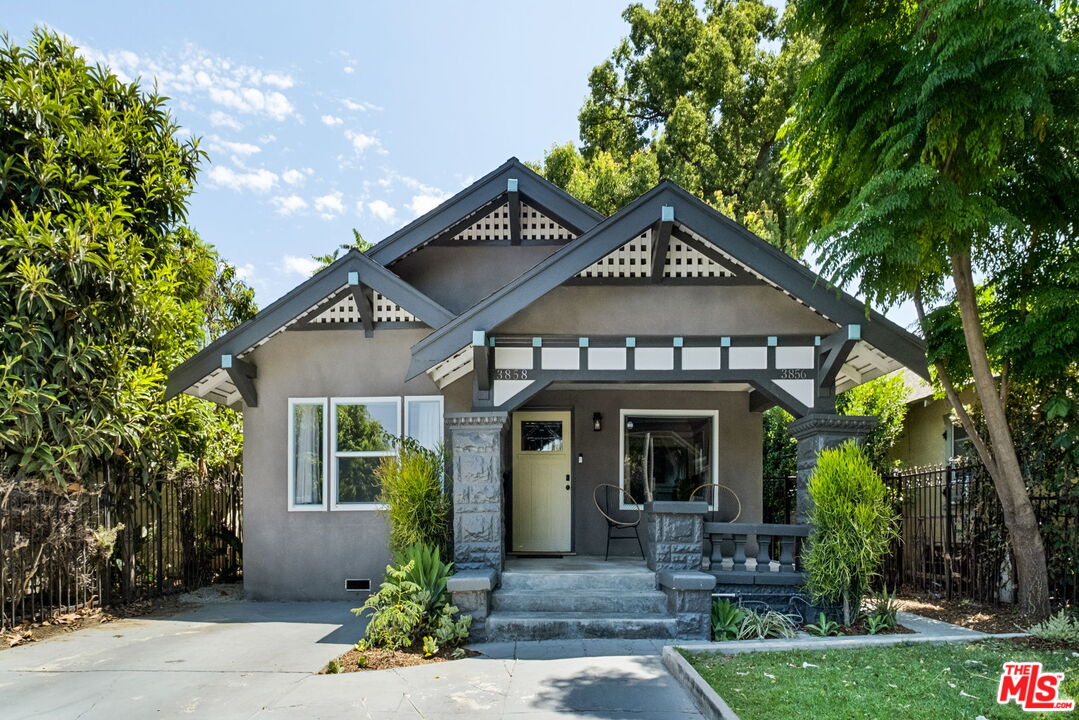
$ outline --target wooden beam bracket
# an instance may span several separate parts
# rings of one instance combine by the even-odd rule
[[[257,407],[258,399],[254,381],[257,376],[257,368],[254,364],[241,360],[230,354],[222,354],[220,366],[227,374],[241,396],[246,406],[251,407]]]

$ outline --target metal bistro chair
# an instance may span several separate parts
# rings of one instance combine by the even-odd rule
[[[609,484],[600,484],[594,489],[593,500],[596,508],[606,521],[608,529],[605,556],[605,562],[609,557],[610,540],[621,540],[636,539],[643,559],[645,557],[642,544],[639,535],[639,527],[643,514],[639,505],[627,491],[615,485]],[[614,498],[624,497],[628,505],[635,506],[632,510],[635,514],[633,520],[618,520],[611,515],[617,507],[612,507],[612,490]],[[618,535],[617,531],[633,530],[633,535],[626,534]],[[601,493],[604,501],[599,501]]]

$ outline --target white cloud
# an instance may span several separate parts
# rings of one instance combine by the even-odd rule
[[[388,223],[393,221],[396,215],[396,210],[385,201],[380,199],[366,203],[366,206],[369,211],[381,220]]]
[[[320,213],[323,218],[328,220],[333,218],[344,211],[344,205],[342,201],[343,196],[340,191],[334,191],[326,195],[313,198],[314,208]]]
[[[363,154],[366,150],[370,149],[380,154],[387,154],[380,141],[377,137],[370,135],[350,130],[345,130],[345,136],[351,143],[357,154]]]
[[[355,68],[351,66],[344,66],[342,69],[345,74],[352,74],[355,72]]]
[[[448,196],[446,193],[432,194],[421,193],[413,196],[411,201],[405,205],[413,212],[415,216],[419,216],[427,212],[441,204]]]
[[[286,255],[282,260],[282,270],[293,273],[306,277],[310,276],[319,269],[320,265],[318,262],[310,258]]]
[[[314,171],[312,168],[305,168],[301,169],[288,169],[281,173],[281,179],[286,183],[290,185],[300,185],[305,181],[306,177],[312,175]]]
[[[278,176],[274,173],[265,169],[249,170],[235,170],[227,166],[215,165],[210,169],[208,176],[212,185],[223,187],[236,191],[250,190],[261,193],[269,191],[277,184]]]
[[[234,130],[239,130],[243,128],[242,124],[230,115],[224,112],[215,110],[208,115],[211,125],[227,127]]]
[[[365,101],[356,102],[348,98],[341,99],[341,104],[347,109],[351,111],[368,112],[368,111],[381,112],[385,108]]]
[[[237,156],[246,157],[261,152],[261,148],[257,145],[249,143],[227,141],[216,135],[211,135],[207,137],[207,147],[210,151],[227,152]]]
[[[248,283],[256,277],[256,273],[254,265],[250,263],[238,266],[235,266],[235,275],[237,279]]]
[[[272,198],[271,201],[276,207],[275,212],[281,215],[287,216],[308,208],[307,202],[300,196],[294,194],[287,196],[277,196]]]
[[[266,116],[281,121],[295,114],[295,107],[281,91],[295,86],[294,78],[284,73],[267,71],[237,62],[190,44],[178,52],[160,52],[153,56],[137,54],[125,49],[102,51],[83,44],[78,52],[90,62],[105,65],[124,82],[140,77],[146,86],[156,82],[161,91],[181,104],[185,97],[204,97],[216,104],[240,113]],[[212,124],[236,128],[240,123],[226,113],[216,111],[208,115]]]
[[[341,117],[335,116],[331,114],[323,115],[322,114],[321,119],[322,123],[328,126],[333,126],[342,124],[344,121]]]

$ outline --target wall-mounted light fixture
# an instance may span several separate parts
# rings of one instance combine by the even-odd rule
[[[598,412],[594,412],[592,420],[593,424],[593,429],[598,432],[602,430],[602,414]]]

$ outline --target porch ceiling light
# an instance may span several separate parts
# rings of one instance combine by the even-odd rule
[[[593,429],[598,432],[602,430],[602,414],[599,412],[594,412],[592,420],[593,424]]]

